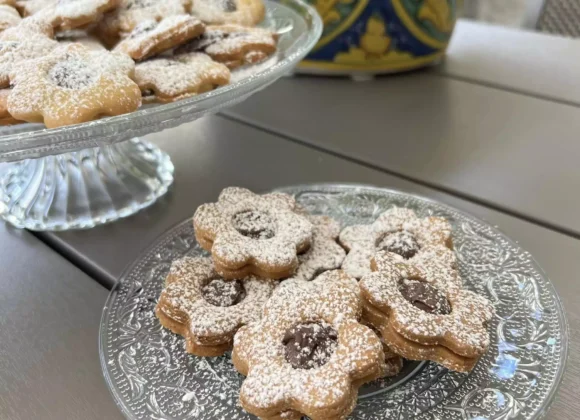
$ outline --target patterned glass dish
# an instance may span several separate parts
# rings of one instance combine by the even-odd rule
[[[322,31],[322,21],[314,9],[300,0],[266,1],[266,17],[260,26],[272,29],[279,34],[277,54],[266,62],[233,72],[231,84],[213,91],[174,103],[144,107],[133,113],[77,125],[45,130],[44,125],[28,124],[0,128],[0,162],[17,162],[6,167],[0,178],[0,216],[15,226],[36,230],[62,230],[74,228],[86,228],[128,216],[149,205],[166,192],[173,179],[173,166],[168,155],[150,143],[137,139],[137,137],[183,124],[241,102],[287,73],[307,54],[317,41]]]
[[[491,347],[469,375],[453,372],[433,363],[407,362],[402,372],[396,377],[371,383],[361,388],[358,405],[350,418],[364,420],[403,419],[448,420],[480,420],[539,419],[545,414],[559,386],[565,366],[568,342],[567,324],[560,301],[551,283],[529,254],[493,227],[473,217],[442,204],[396,191],[360,186],[328,185],[311,185],[280,189],[295,195],[298,202],[312,213],[330,215],[345,225],[371,223],[381,213],[394,205],[412,208],[421,216],[435,215],[447,218],[453,226],[455,248],[466,287],[488,297],[493,302],[497,313],[490,325]],[[186,220],[163,235],[127,270],[111,293],[103,311],[100,333],[100,356],[105,379],[119,407],[128,419],[186,420],[193,419],[252,419],[238,406],[238,393],[243,377],[236,372],[228,355],[216,358],[203,358],[185,354],[184,340],[161,327],[154,314],[154,307],[172,261],[183,256],[205,254],[195,242],[191,220]]]

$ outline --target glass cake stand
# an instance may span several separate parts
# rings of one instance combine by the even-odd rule
[[[280,36],[276,55],[265,63],[232,72],[232,84],[208,93],[170,104],[145,107],[130,114],[50,130],[39,124],[26,124],[0,128],[0,162],[11,162],[4,165],[0,174],[0,217],[17,227],[40,231],[88,228],[129,216],[153,203],[166,192],[173,181],[174,168],[168,155],[152,144],[137,137],[181,125],[240,102],[269,85],[294,68],[316,43],[322,31],[322,22],[315,10],[300,0],[282,0],[278,2],[266,0],[266,17],[261,26],[275,30]]]
[[[419,216],[441,216],[449,220],[453,229],[453,241],[460,271],[465,287],[487,297],[495,307],[495,315],[489,325],[490,347],[470,374],[452,372],[434,363],[407,362],[399,375],[367,384],[360,389],[358,403],[349,420],[537,420],[544,416],[553,400],[562,379],[568,351],[568,327],[560,300],[550,281],[531,255],[492,226],[460,211],[430,200],[396,191],[363,186],[327,185],[303,185],[279,190],[293,195],[301,206],[311,213],[328,215],[339,221],[342,226],[371,223],[383,212],[395,205],[414,209]],[[99,348],[103,373],[116,403],[128,419],[215,420],[251,420],[255,418],[242,410],[238,402],[239,391],[243,378],[232,366],[230,355],[214,358],[195,357],[185,352],[183,338],[164,330],[153,312],[172,261],[187,255],[194,256],[207,255],[195,241],[191,220],[187,220],[164,233],[126,270],[112,291],[104,307],[100,330]]]

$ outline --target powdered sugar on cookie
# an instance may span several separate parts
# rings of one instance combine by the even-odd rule
[[[452,248],[451,228],[448,222],[442,218],[432,217],[421,219],[410,209],[394,207],[380,215],[375,222],[369,225],[361,225],[349,226],[342,231],[339,238],[340,242],[349,252],[343,264],[343,269],[353,277],[360,278],[364,275],[370,273],[370,262],[373,255],[378,251],[382,249],[398,255],[402,258],[412,262],[433,246]]]
[[[170,102],[205,92],[213,89],[217,86],[225,85],[229,82],[230,72],[224,65],[215,62],[205,54],[196,53],[169,58],[157,58],[137,64],[135,74],[135,79],[145,97],[153,95],[160,102]]]
[[[240,400],[246,410],[261,417],[270,417],[286,411],[300,412],[313,418],[345,418],[354,407],[357,395],[355,381],[359,384],[377,378],[384,369],[384,357],[380,341],[370,329],[357,322],[361,310],[357,282],[346,277],[339,271],[329,271],[312,282],[288,281],[280,286],[265,307],[264,316],[259,323],[245,327],[235,335],[233,361],[237,369],[248,376],[242,385]],[[316,355],[317,346],[321,344],[321,332],[324,340],[337,341],[324,350],[322,360],[302,368],[295,368],[288,360],[287,347],[298,332],[305,341],[300,347]]]
[[[220,195],[217,203],[205,204],[199,207],[194,216],[194,224],[196,236],[201,244],[211,250],[216,268],[221,275],[237,274],[228,272],[245,269],[252,273],[271,278],[281,278],[290,276],[298,265],[297,254],[311,246],[312,224],[303,216],[294,212],[295,200],[288,195],[276,193],[261,196],[242,188],[226,188]]]
[[[346,254],[343,248],[336,242],[340,229],[340,224],[333,219],[327,216],[307,216],[313,226],[312,243],[308,251],[298,256],[299,264],[298,269],[292,278],[309,281],[325,271],[339,268]]]
[[[241,286],[236,287],[232,281],[230,285],[220,284],[216,287],[214,281],[223,282],[215,271],[209,258],[191,258],[187,257],[173,262],[168,278],[168,282],[160,297],[157,308],[163,315],[176,322],[184,324],[184,337],[194,339],[198,344],[213,345],[231,341],[236,330],[241,326],[259,320],[261,316],[262,308],[270,296],[277,283],[266,280],[261,280],[251,277],[240,280]]]

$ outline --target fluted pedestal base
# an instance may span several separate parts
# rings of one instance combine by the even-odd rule
[[[51,231],[88,228],[129,216],[150,205],[166,192],[173,181],[174,168],[168,155],[152,144],[136,139],[114,145],[37,159],[26,160],[8,165],[0,181],[0,217],[17,227],[40,231]]]

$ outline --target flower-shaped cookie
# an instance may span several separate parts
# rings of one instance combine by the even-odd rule
[[[231,187],[222,190],[217,203],[205,204],[198,208],[193,219],[196,238],[202,247],[211,252],[217,271],[226,278],[233,279],[239,278],[252,274],[267,278],[278,279],[291,276],[298,265],[297,254],[308,249],[311,243],[312,225],[306,217],[295,212],[295,200],[287,194],[277,193],[258,195],[244,188]]]
[[[0,88],[7,88],[10,84],[10,73],[13,69],[19,69],[19,65],[24,62],[33,59],[39,58],[47,55],[57,47],[58,43],[51,38],[54,34],[51,26],[45,23],[25,20],[18,25],[7,29],[0,33]]]
[[[342,267],[348,274],[358,279],[364,275],[370,273],[370,260],[377,251],[382,250],[391,252],[403,259],[412,261],[432,246],[443,246],[452,249],[451,228],[449,224],[444,218],[436,217],[418,218],[413,210],[405,208],[394,207],[381,214],[374,223],[367,225],[357,225],[346,227],[340,234],[339,241],[349,252]]]
[[[359,283],[364,307],[364,319],[380,331],[388,346],[405,358],[413,360],[431,360],[437,362],[450,369],[460,371],[470,371],[489,345],[489,337],[487,325],[494,313],[493,307],[487,299],[472,292],[457,288],[440,289],[423,277],[420,270],[413,270],[409,264],[402,263],[392,255],[382,252],[379,270],[363,277]]]
[[[233,23],[248,26],[253,26],[262,21],[265,15],[265,7],[262,0],[197,0],[192,1],[191,10],[192,14],[199,17],[203,21],[207,23],[214,24]]]
[[[232,24],[228,25],[213,25],[207,26],[203,35],[181,46],[176,49],[176,54],[195,52],[203,52],[210,56],[213,60],[225,64],[228,68],[233,69],[245,64],[253,64],[262,61],[276,52],[277,37],[272,31],[262,28],[251,28]]]
[[[10,79],[14,86],[8,100],[8,109],[14,118],[30,122],[44,122],[48,128],[80,123],[93,120],[102,116],[113,116],[135,111],[141,104],[141,93],[137,85],[131,79],[134,69],[134,62],[126,55],[105,51],[91,50],[79,44],[71,44],[57,49],[51,54],[39,59],[27,61],[14,68],[10,75]]]
[[[108,45],[112,47],[119,39],[122,35],[127,34],[133,31],[137,25],[146,20],[154,20],[158,21],[169,16],[182,15],[186,14],[186,7],[189,7],[190,0],[120,0],[116,9],[106,15],[99,23],[97,27],[97,33],[102,40]]]
[[[42,8],[35,13],[36,18],[49,22],[59,30],[67,30],[86,26],[97,21],[104,13],[113,9],[118,5],[119,0],[58,0],[55,2],[49,1],[47,6]]]
[[[355,280],[349,278],[340,270],[325,272],[311,283],[291,280],[283,283],[274,293],[264,309],[264,315],[259,322],[241,328],[235,336],[232,358],[234,365],[239,372],[247,376],[241,387],[240,400],[243,407],[249,412],[262,418],[300,419],[303,414],[314,420],[346,418],[355,406],[359,386],[381,376],[385,371],[384,356],[380,340],[370,329],[358,322],[361,310],[358,286]]]
[[[341,264],[345,257],[346,253],[342,247],[336,241],[340,231],[340,224],[335,220],[327,216],[308,215],[306,216],[313,226],[311,247],[305,253],[298,255],[299,266],[292,278],[306,281],[310,281],[320,274],[326,271],[340,268]]]
[[[186,340],[186,351],[199,356],[219,356],[231,348],[234,334],[241,326],[259,320],[264,306],[276,286],[276,282],[250,277],[234,281],[225,281],[215,272],[210,258],[196,258],[186,257],[173,263],[166,281],[166,285],[159,298],[155,312],[162,325],[177,334],[184,336]]]
[[[153,20],[146,20],[137,25],[133,31],[116,46],[114,50],[125,53],[135,60],[141,60],[158,54],[199,36],[204,32],[205,26],[198,18],[186,15],[176,15],[167,17],[159,21]]]
[[[200,94],[228,84],[231,76],[229,69],[223,64],[215,62],[207,55],[200,53],[192,53],[171,57],[158,57],[138,63],[135,70],[135,79],[140,88],[145,102],[160,102],[164,103],[171,102]]]

